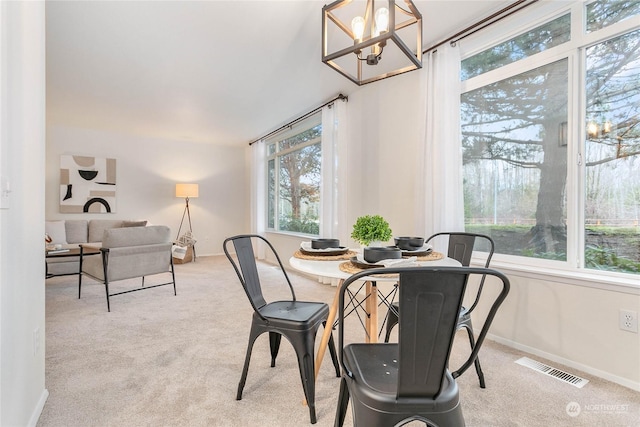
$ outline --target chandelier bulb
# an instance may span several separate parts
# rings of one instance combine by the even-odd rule
[[[389,26],[389,9],[382,7],[376,11],[375,16],[376,30],[375,32],[376,36],[384,33],[388,32]]]
[[[357,43],[361,42],[363,38],[365,29],[365,22],[364,18],[360,16],[356,16],[351,23],[352,31],[354,35],[354,42]]]

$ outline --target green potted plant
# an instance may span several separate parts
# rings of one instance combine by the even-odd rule
[[[386,242],[392,237],[392,231],[387,221],[379,215],[367,215],[359,217],[354,225],[351,235],[352,238],[364,246],[368,246],[373,242]]]

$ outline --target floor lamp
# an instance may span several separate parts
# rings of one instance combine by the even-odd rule
[[[189,198],[197,198],[199,195],[199,188],[198,184],[178,183],[176,186],[176,197],[185,198],[185,207],[180,225],[176,239],[178,241],[180,234],[184,221],[186,215],[188,219],[190,236],[192,239],[192,228],[189,205]],[[195,259],[195,246],[196,245],[192,244],[194,255],[194,261]]]

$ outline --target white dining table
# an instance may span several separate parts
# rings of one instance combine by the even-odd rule
[[[289,260],[289,265],[296,270],[307,274],[339,280],[330,309],[326,324],[316,357],[315,366],[315,373],[317,377],[328,343],[338,310],[339,300],[339,291],[342,283],[353,274],[340,270],[340,265],[348,261],[347,259],[335,260],[304,259],[293,256]],[[378,336],[377,332],[378,324],[378,295],[377,282],[397,282],[397,277],[376,276],[375,281],[365,278],[361,279],[365,282],[365,309],[368,314],[365,319],[366,338],[367,342],[377,342]],[[444,257],[436,260],[426,260],[416,261],[416,266],[461,266],[460,262],[451,258]]]

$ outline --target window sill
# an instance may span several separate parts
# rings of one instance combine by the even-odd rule
[[[305,239],[309,240],[318,238],[319,236],[318,235],[314,235],[296,232],[283,231],[275,230],[266,230],[265,233],[267,234],[271,234],[280,235],[293,238]]]
[[[565,270],[556,268],[542,267],[518,264],[506,261],[493,259],[490,266],[508,275],[522,277],[531,279],[548,281],[611,291],[636,295],[640,295],[640,277],[636,275],[594,271],[574,270]]]

